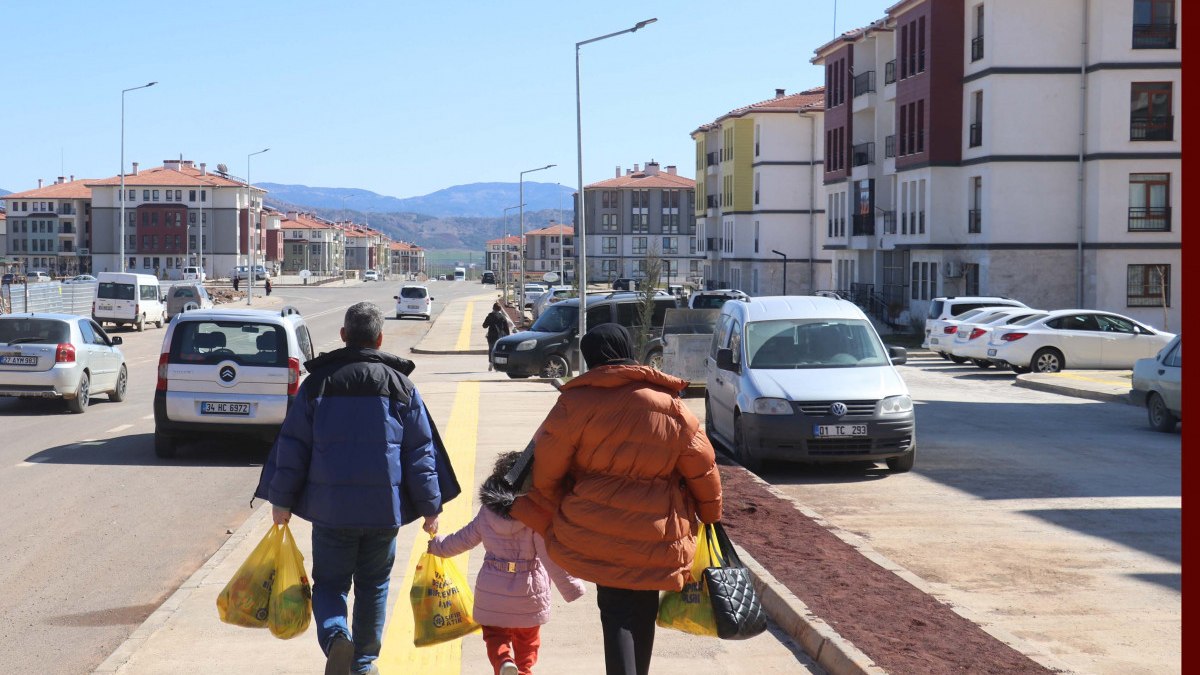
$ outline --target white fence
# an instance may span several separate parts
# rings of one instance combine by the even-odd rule
[[[97,282],[65,284],[58,282],[45,282],[41,283],[4,285],[0,287],[0,313],[15,313],[34,312],[75,314],[90,317],[97,286]]]

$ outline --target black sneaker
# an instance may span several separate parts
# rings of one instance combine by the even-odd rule
[[[328,649],[325,670],[325,675],[350,675],[355,650],[352,642],[341,634],[333,636]]]

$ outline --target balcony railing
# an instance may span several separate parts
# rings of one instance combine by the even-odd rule
[[[1158,231],[1169,232],[1171,228],[1171,207],[1167,206],[1157,207],[1130,207],[1128,217],[1128,231]]]
[[[890,211],[882,211],[883,221],[884,235],[895,235],[897,232],[897,213],[894,210]]]
[[[1133,41],[1132,48],[1137,49],[1176,49],[1176,40],[1177,28],[1175,23],[1151,23],[1149,24],[1133,24]]]
[[[1158,115],[1156,116],[1135,116],[1131,118],[1130,140],[1134,141],[1151,140],[1173,140],[1173,115]]]
[[[856,167],[875,163],[875,145],[872,141],[867,143],[859,144],[852,146],[852,166]]]
[[[874,214],[853,214],[852,236],[873,236],[875,232]]]
[[[896,63],[895,58],[885,64],[885,85],[894,83],[896,80],[895,69]]]
[[[982,143],[982,124],[977,122],[970,125],[969,128],[969,147],[979,147]]]
[[[713,166],[718,164],[718,152],[710,152],[706,154],[706,166]]]
[[[980,35],[973,38],[971,42],[971,61],[974,62],[982,59],[984,55],[984,35]]]
[[[706,204],[707,208],[716,208],[719,206],[718,201],[718,195],[706,195]]]
[[[972,209],[968,211],[968,233],[981,233],[981,209]]]
[[[885,137],[885,158],[895,158],[896,142],[896,138],[894,134]]]
[[[876,91],[875,80],[875,71],[868,71],[855,76],[853,80],[854,94],[855,97],[868,93],[872,93]]]

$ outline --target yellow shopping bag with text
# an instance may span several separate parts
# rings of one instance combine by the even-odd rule
[[[311,586],[304,569],[304,559],[297,546],[287,525],[282,528],[282,537],[276,558],[275,573],[269,601],[268,624],[271,633],[277,638],[289,639],[303,633],[309,625],[312,615],[311,596]]]
[[[217,606],[220,618],[223,622],[244,627],[261,628],[267,627],[271,594],[276,572],[276,562],[283,536],[283,529],[272,527],[220,593],[217,599]]]
[[[696,552],[691,569],[691,580],[678,592],[666,592],[662,595],[656,622],[658,626],[696,635],[718,637],[718,631],[707,587],[703,580],[704,569],[718,564],[717,542],[711,540],[707,533],[708,528],[701,527],[697,539]]]
[[[410,595],[414,619],[414,644],[419,647],[432,645],[462,637],[481,628],[472,618],[473,596],[466,580],[451,560],[438,557],[427,552],[419,558]]]

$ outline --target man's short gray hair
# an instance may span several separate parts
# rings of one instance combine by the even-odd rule
[[[381,309],[372,302],[359,302],[348,308],[346,312],[344,321],[345,341],[347,345],[361,347],[374,347],[378,338],[382,334],[385,319]]]

